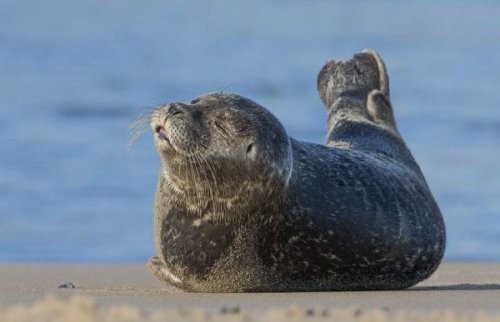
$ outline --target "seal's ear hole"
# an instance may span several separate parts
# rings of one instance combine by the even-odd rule
[[[253,143],[252,143],[248,145],[246,151],[247,154],[251,154],[254,149],[254,147]]]
[[[255,160],[257,156],[257,149],[254,143],[251,143],[247,145],[246,152],[246,156],[253,160]]]
[[[247,157],[252,158],[250,159],[254,160],[256,159],[257,149],[254,143],[251,143],[247,145],[246,152]]]

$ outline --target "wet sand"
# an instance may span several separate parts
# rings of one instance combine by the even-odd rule
[[[152,277],[144,265],[0,265],[0,321],[30,321],[37,320],[66,321],[132,321],[159,320],[186,321],[256,321],[261,320],[286,321],[332,321],[336,320],[349,321],[500,321],[500,264],[464,263],[444,263],[431,278],[408,290],[399,291],[294,293],[226,294],[203,294],[187,293],[166,287]],[[57,288],[65,283],[76,288]]]

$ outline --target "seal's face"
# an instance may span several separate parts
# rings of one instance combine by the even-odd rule
[[[224,93],[216,93],[202,96],[193,100],[189,104],[179,103],[172,103],[159,107],[152,115],[151,125],[154,132],[155,145],[162,158],[165,178],[175,191],[194,202],[193,208],[202,208],[206,201],[219,204],[223,201],[225,209],[253,202],[264,197],[268,197],[286,188],[291,172],[291,149],[288,136],[279,121],[268,111],[252,101],[240,96]]]

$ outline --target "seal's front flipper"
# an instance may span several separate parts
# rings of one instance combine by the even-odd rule
[[[181,287],[182,283],[181,279],[176,276],[157,256],[152,256],[149,260],[147,265],[150,271],[155,277],[171,286]]]

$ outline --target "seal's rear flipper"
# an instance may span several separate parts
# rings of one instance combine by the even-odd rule
[[[369,93],[367,101],[367,109],[370,116],[374,122],[385,126],[393,131],[397,132],[396,122],[394,118],[393,111],[389,98],[380,90],[374,90]]]
[[[389,98],[390,94],[389,85],[389,80],[385,64],[378,53],[375,50],[371,49],[365,49],[364,48],[363,53],[371,55],[371,56],[375,61],[377,65],[377,67],[379,78],[379,90]]]
[[[366,49],[361,53],[355,54],[352,59],[344,62],[335,60],[327,62],[318,74],[317,87],[322,102],[326,105],[329,114],[328,121],[330,134],[339,120],[344,120],[358,122],[366,121],[381,125],[397,132],[389,97],[389,81],[385,65],[379,55],[373,49]]]
[[[322,102],[329,108],[338,99],[345,96],[366,100],[368,93],[377,88],[389,97],[388,80],[385,65],[376,52],[367,48],[364,52],[355,54],[352,59],[346,61],[332,60],[326,63],[320,71],[317,78],[317,88]]]

